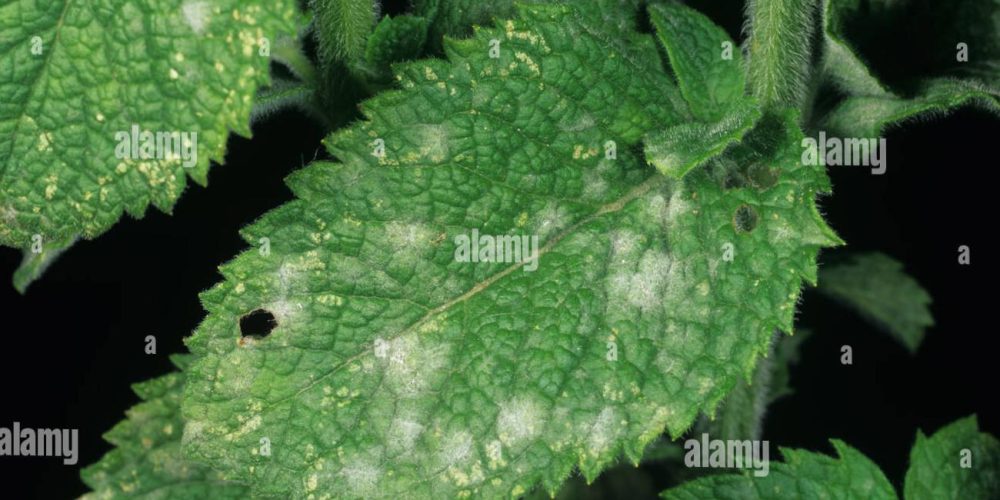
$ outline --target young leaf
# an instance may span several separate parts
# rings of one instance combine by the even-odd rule
[[[901,263],[881,253],[870,253],[853,256],[849,262],[824,268],[820,272],[819,291],[844,303],[878,326],[885,329],[911,352],[916,352],[928,327],[933,326],[934,321],[929,308],[931,297],[914,279],[903,272]]]
[[[493,0],[486,2],[479,0],[413,0],[414,12],[430,21],[428,37],[428,47],[433,51],[441,51],[444,37],[465,37],[471,34],[473,26],[483,26],[491,24],[494,19],[507,19],[514,13],[514,0]]]
[[[895,97],[873,74],[857,53],[841,35],[845,17],[856,12],[860,8],[861,0],[823,0],[824,53],[823,58],[823,68],[825,76],[844,92],[850,95],[860,95],[891,98]]]
[[[696,119],[707,122],[718,121],[744,100],[744,69],[742,65],[742,53],[725,31],[702,14],[686,6],[671,1],[649,7],[650,18],[659,39],[665,48],[682,93]]]
[[[621,29],[591,5],[524,5],[518,18],[445,45],[448,58],[396,66],[402,90],[380,94],[362,107],[368,120],[334,134],[325,143],[340,163],[316,163],[292,175],[287,182],[299,198],[269,213],[243,232],[249,242],[269,241],[269,252],[249,250],[221,268],[226,280],[201,297],[209,315],[187,343],[200,359],[190,369],[184,404],[186,453],[219,468],[226,478],[248,482],[255,494],[436,497],[520,495],[540,483],[552,493],[576,465],[589,480],[624,453],[633,461],[665,428],[678,437],[701,411],[709,412],[738,379],[749,376],[777,327],[789,332],[803,277],[814,282],[818,248],[838,242],[816,213],[815,195],[829,188],[824,170],[800,164],[802,134],[793,113],[777,116],[762,129],[775,143],[757,154],[781,173],[771,187],[722,187],[706,168],[674,182],[646,164],[637,148],[644,134],[691,118],[661,63],[652,37],[635,34],[627,45],[606,31]],[[464,262],[464,241],[489,242],[476,234],[514,238],[529,245],[521,255],[477,252],[481,262]],[[265,338],[241,337],[239,317],[259,308],[272,312],[278,324]],[[256,452],[264,436],[273,444],[267,457]]]
[[[1000,442],[990,434],[979,432],[978,423],[974,415],[949,424],[928,438],[919,430],[910,455],[910,466],[905,476],[904,495],[907,500],[985,498],[1000,498]]]
[[[0,93],[4,96],[0,108],[0,245],[19,247],[31,253],[17,281],[21,290],[37,275],[38,249],[63,248],[76,237],[93,238],[107,230],[125,212],[140,218],[150,203],[169,212],[186,184],[187,177],[205,185],[210,160],[222,160],[229,130],[249,136],[248,119],[256,87],[267,82],[269,58],[261,55],[261,44],[293,31],[299,16],[293,0],[146,1],[44,2],[16,0],[0,7]],[[150,150],[121,147],[124,135],[133,143],[132,129],[150,133],[172,134],[170,155],[164,148]]]
[[[97,499],[135,497],[162,498],[247,498],[247,488],[238,484],[224,481],[207,467],[184,460],[181,453],[181,440],[183,424],[180,414],[180,404],[184,382],[184,373],[176,372],[132,386],[143,401],[127,411],[127,418],[105,434],[105,439],[116,447],[96,463],[81,470],[81,478],[93,491],[83,496],[86,500]],[[184,357],[177,356],[175,360],[179,368],[187,363]]]
[[[753,99],[746,99],[732,106],[718,121],[710,123],[692,122],[676,125],[657,132],[650,133],[644,140],[646,160],[661,172],[672,177],[681,178],[693,168],[703,165],[711,159],[723,153],[728,146],[740,142],[746,133],[751,130],[760,118],[761,112]]]
[[[888,126],[928,116],[940,116],[962,106],[971,105],[1000,115],[1000,90],[972,80],[961,80],[949,78],[940,78],[924,82],[913,98],[904,98],[861,96],[847,97],[822,120],[822,128],[829,130],[847,137],[878,137]]]
[[[709,498],[720,500],[746,500],[784,498],[835,498],[881,500],[897,500],[894,489],[877,465],[872,462],[860,452],[838,440],[832,438],[831,443],[838,454],[836,458],[810,451],[782,448],[781,452],[784,462],[771,462],[767,476],[756,477],[750,471],[740,474],[721,474],[702,477],[663,492],[662,498],[676,500],[699,500]]]
[[[936,42],[940,50],[927,56],[935,61],[952,59],[950,64],[937,64],[951,70],[948,74],[922,80],[914,86],[916,90],[903,97],[893,92],[878,80],[849,46],[842,35],[845,21],[859,9],[859,0],[827,0],[824,6],[825,51],[824,56],[825,76],[848,96],[821,121],[821,127],[849,137],[877,137],[889,126],[920,117],[942,115],[959,107],[973,105],[1000,116],[1000,44],[996,36],[996,20],[1000,14],[1000,3],[993,1],[967,0],[932,4],[934,20],[942,19],[943,38]],[[969,61],[957,62],[959,44],[965,45]],[[958,20],[948,24],[947,19]]]
[[[422,52],[427,36],[428,24],[426,19],[420,17],[404,15],[393,18],[386,15],[379,23],[368,40],[365,53],[365,59],[366,63],[379,71],[388,73],[390,64],[395,62],[414,59]]]

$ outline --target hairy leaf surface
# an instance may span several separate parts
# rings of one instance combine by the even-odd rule
[[[125,212],[140,218],[149,204],[168,212],[182,192],[188,176],[205,185],[210,160],[222,160],[229,130],[249,136],[248,117],[256,88],[267,81],[269,59],[259,54],[261,39],[294,32],[298,14],[293,0],[167,0],[96,0],[91,2],[14,0],[0,5],[0,114],[0,244],[26,249],[26,260],[17,284],[22,290],[55,252],[30,252],[33,243],[49,250],[66,248],[77,237],[92,238],[107,230]],[[154,158],[118,157],[116,132],[130,133],[133,125],[146,132],[198,133],[186,142],[197,149],[196,162],[184,162],[175,147],[171,156],[162,148]]]
[[[839,242],[817,214],[814,195],[830,189],[824,171],[799,163],[801,137],[794,113],[772,117],[738,155],[780,173],[767,187],[722,187],[720,168],[694,170],[680,182],[661,175],[644,161],[639,147],[643,134],[693,119],[679,91],[664,71],[652,37],[632,32],[626,44],[601,10],[573,5],[536,5],[519,8],[519,18],[445,45],[447,58],[397,66],[401,90],[380,94],[362,107],[368,120],[329,136],[326,144],[339,163],[314,163],[287,180],[298,199],[270,212],[243,232],[248,242],[270,246],[249,250],[221,268],[226,280],[202,296],[209,316],[187,343],[199,359],[190,369],[184,405],[186,452],[220,468],[226,478],[248,482],[255,494],[423,497],[519,495],[541,483],[553,492],[576,465],[588,479],[623,455],[637,462],[645,446],[665,429],[678,437],[701,411],[710,412],[740,377],[748,377],[776,327],[790,332],[802,278],[815,282],[817,249]],[[537,259],[467,262],[456,260],[456,246],[474,234],[537,239]],[[265,338],[241,337],[239,318],[259,308],[273,313],[278,325]],[[272,444],[269,456],[259,452],[263,437]]]
[[[825,0],[824,5],[824,75],[848,96],[821,121],[822,127],[850,137],[877,137],[888,127],[913,119],[943,115],[959,107],[972,105],[1000,116],[1000,43],[997,36],[997,21],[1000,17],[1000,0],[958,0],[954,2],[932,4],[935,22],[941,18],[940,34],[934,53],[928,54],[927,58],[948,69],[946,73],[920,79],[908,93],[895,92],[878,80],[843,36],[846,19],[860,14],[861,0]],[[967,47],[969,61],[957,61],[959,43]]]
[[[744,94],[745,86],[742,53],[725,31],[702,14],[690,8],[671,1],[650,6],[650,19],[656,30],[658,38],[667,51],[671,66],[677,78],[679,86],[695,117],[704,121],[714,121],[745,99]]]

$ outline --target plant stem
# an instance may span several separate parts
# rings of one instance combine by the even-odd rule
[[[750,92],[757,97],[765,108],[788,107],[800,108],[804,100],[811,67],[811,59],[816,0],[750,0],[747,5],[747,19],[749,63],[749,79]]]

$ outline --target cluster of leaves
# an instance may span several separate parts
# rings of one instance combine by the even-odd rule
[[[789,391],[787,366],[795,357],[794,317],[803,282],[817,284],[819,249],[843,243],[821,218],[816,198],[831,191],[825,170],[800,162],[802,138],[818,129],[863,136],[900,121],[970,103],[998,111],[996,32],[973,30],[968,41],[978,65],[962,79],[932,79],[907,95],[883,85],[844,39],[847,25],[864,9],[891,10],[890,2],[751,0],[743,52],[726,31],[692,8],[673,1],[499,2],[432,0],[414,2],[412,12],[390,17],[368,0],[313,0],[305,17],[289,2],[121,1],[93,7],[44,8],[24,0],[6,6],[31,23],[0,22],[13,44],[0,47],[0,67],[14,71],[13,100],[0,111],[0,243],[28,249],[16,282],[23,288],[73,239],[101,234],[122,214],[140,215],[149,203],[169,211],[189,175],[204,184],[209,159],[220,159],[228,129],[247,134],[249,118],[297,106],[332,129],[324,144],[335,161],[315,162],[287,178],[296,198],[242,230],[251,245],[267,237],[270,251],[248,250],[220,268],[225,280],[201,296],[209,315],[187,343],[193,354],[176,373],[136,387],[143,400],[107,438],[119,447],[83,473],[86,481],[102,498],[137,494],[228,496],[519,496],[540,488],[552,495],[576,469],[589,482],[623,456],[633,464],[694,426],[724,438],[757,439],[766,405]],[[848,488],[849,496],[895,497],[884,475],[859,453],[834,440],[839,459],[790,449],[768,479],[712,474],[667,492],[668,497],[769,497],[785,492],[807,496]],[[888,257],[868,255],[823,271],[824,290],[880,323],[913,350],[930,323],[927,295]],[[967,418],[917,443],[904,492],[909,499],[929,494],[996,493],[997,444]],[[199,163],[188,172],[172,159],[141,161],[114,158],[110,137],[136,122],[153,129],[200,131]],[[523,263],[456,263],[450,241],[473,230],[503,236],[537,235],[539,267],[531,272]],[[272,313],[277,324],[266,338],[242,336],[239,318],[259,309]],[[124,81],[112,59],[125,40],[150,61]],[[956,9],[969,19],[996,12],[992,2],[962,1]],[[969,448],[978,456],[975,471],[957,469],[957,450]],[[21,49],[36,35],[49,48],[33,60]],[[110,19],[125,14],[148,22],[114,25]],[[262,45],[278,64],[269,80]],[[653,34],[637,30],[647,15]],[[103,41],[103,50],[88,49],[90,39]]]

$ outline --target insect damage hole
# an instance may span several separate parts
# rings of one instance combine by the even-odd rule
[[[261,309],[257,309],[241,317],[239,323],[241,334],[241,340],[251,337],[260,339],[269,335],[277,325],[275,317],[271,312]]]
[[[733,218],[733,224],[737,232],[748,233],[752,231],[756,228],[758,221],[758,215],[756,211],[753,207],[744,204],[735,211]]]

